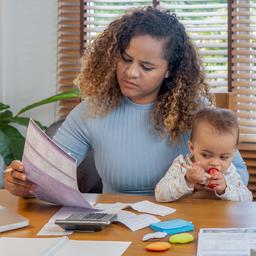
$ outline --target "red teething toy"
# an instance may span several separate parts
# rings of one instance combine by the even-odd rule
[[[209,174],[212,175],[216,174],[219,170],[216,168],[209,168],[208,171]],[[214,188],[217,186],[214,184],[210,184],[209,182],[208,187],[210,188]]]

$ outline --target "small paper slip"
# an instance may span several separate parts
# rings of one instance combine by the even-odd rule
[[[95,207],[95,208],[101,210],[99,209],[103,210],[102,209],[104,210],[101,212],[113,213],[118,213],[119,211],[124,209],[130,207],[130,204],[128,204],[117,202],[118,203],[109,204],[97,203]]]
[[[117,221],[120,222],[125,225],[130,229],[133,231],[135,231],[149,226],[150,224],[155,223],[160,221],[159,219],[154,216],[147,214],[143,214],[137,215],[128,211],[127,211],[122,210],[118,212],[118,217]]]
[[[42,200],[48,201],[55,204],[60,205],[76,207],[93,208],[85,199],[79,191],[77,185],[77,174],[76,169],[77,167],[76,160],[64,151],[47,136],[36,124],[33,120],[30,120],[27,132],[26,140],[22,159],[28,179],[37,184],[37,187],[34,192],[37,197]]]
[[[176,219],[172,220],[159,222],[151,225],[150,226],[153,230],[158,231],[165,232],[169,234],[173,234],[185,232],[194,230],[194,224],[193,226],[192,222],[186,221],[182,219]]]
[[[145,212],[150,214],[154,214],[162,216],[166,216],[167,215],[175,212],[176,210],[176,209],[169,207],[164,206],[150,202],[150,201],[145,200],[143,201],[131,204],[131,207],[135,210],[139,211],[140,212]]]
[[[135,210],[141,212],[142,212],[150,214],[154,214],[162,216],[166,216],[167,215],[175,212],[177,210],[176,209],[169,207],[168,207],[153,203],[147,200],[146,200],[135,203],[131,203],[131,204],[117,202],[112,204],[104,204],[98,203],[96,206],[97,209],[102,209],[106,212],[111,213],[116,213],[120,210],[130,207]]]
[[[95,256],[100,256],[104,255],[113,256],[121,256],[129,246],[132,242],[110,241],[100,241],[70,240],[66,237],[56,238],[14,238],[2,237],[0,240],[1,255],[15,256],[19,255],[34,256],[71,256],[69,255],[76,256],[86,255]]]

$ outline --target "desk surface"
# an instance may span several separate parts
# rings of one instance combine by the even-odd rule
[[[185,199],[181,201],[163,204],[177,209],[176,213],[163,217],[158,217],[163,220],[178,218],[182,218],[193,222],[195,226],[195,230],[193,233],[195,239],[192,243],[185,245],[172,245],[171,249],[165,252],[159,253],[157,255],[189,256],[196,255],[197,241],[198,232],[200,228],[223,227],[256,227],[256,203],[240,203],[216,200],[198,199]],[[3,233],[0,236],[19,237],[36,237],[37,233],[49,219],[59,208],[55,206],[45,203],[36,199],[25,199],[16,197],[4,190],[0,190],[0,204],[30,219],[30,226],[25,228],[20,229]],[[153,231],[149,227],[133,232],[123,225],[118,223],[114,223],[102,231],[93,233],[75,233],[69,236],[70,239],[87,240],[105,240],[128,241],[132,241],[132,243],[123,255],[156,255],[145,250],[144,248],[147,243],[142,241],[142,236]],[[155,202],[153,197],[147,196],[115,195],[108,195],[98,195],[98,202],[110,203],[119,201],[128,203],[137,202],[145,199]],[[168,240],[166,238],[161,241]]]

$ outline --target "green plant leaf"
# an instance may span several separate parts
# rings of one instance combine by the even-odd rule
[[[52,103],[61,100],[70,99],[74,98],[81,97],[80,90],[77,88],[61,93],[55,95],[37,102],[31,104],[23,108],[17,113],[15,117],[16,117],[25,112],[31,109],[42,105]]]
[[[16,117],[16,116],[12,118],[11,121],[13,123],[14,123],[27,127],[29,123],[30,119],[29,117]]]
[[[30,119],[29,117],[13,117],[11,120],[12,123],[15,123],[23,126],[28,127]],[[43,125],[38,121],[34,120],[37,124],[42,130],[46,130],[47,128],[48,127]]]
[[[0,111],[10,108],[10,106],[8,105],[6,105],[0,102]]]
[[[13,159],[13,155],[11,149],[9,141],[5,133],[0,129],[0,154],[3,158],[6,165],[9,165]]]
[[[0,114],[0,122],[1,120],[0,125],[1,127],[7,123],[11,122],[12,116],[13,118],[13,113],[9,110],[4,110],[6,111],[1,111]]]
[[[10,164],[11,161],[15,159],[20,160],[22,159],[22,156],[24,147],[25,139],[24,137],[16,128],[9,125],[2,129],[3,134],[4,133],[6,141],[5,139],[4,143],[8,145],[10,152],[11,150],[11,155],[12,159],[7,159],[5,160],[7,165]]]

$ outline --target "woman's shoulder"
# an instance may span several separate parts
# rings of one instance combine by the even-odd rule
[[[83,100],[77,105],[75,107],[72,111],[84,111],[88,109],[88,105],[89,105],[88,101],[85,99]]]
[[[69,114],[68,117],[70,116],[74,117],[75,116],[80,116],[80,115],[84,116],[86,112],[87,114],[88,110],[88,101],[86,100],[82,100],[79,104],[74,107]]]

